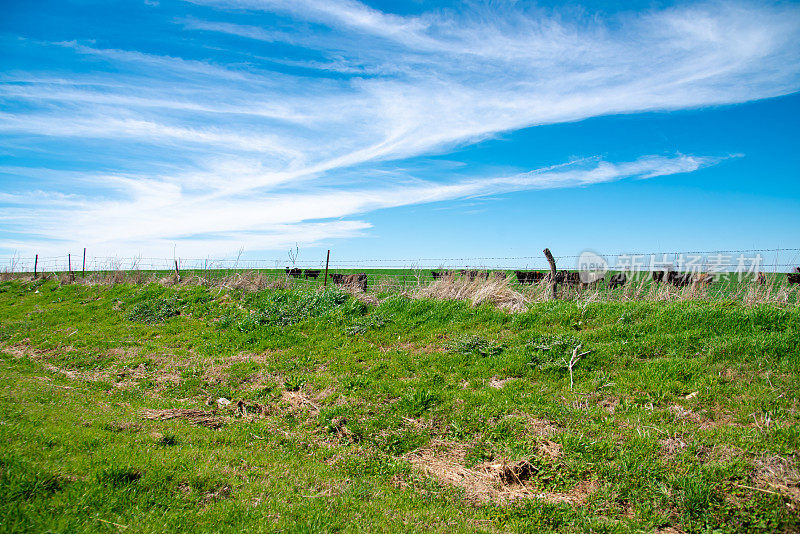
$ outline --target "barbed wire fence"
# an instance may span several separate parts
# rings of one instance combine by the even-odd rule
[[[319,284],[323,280],[326,266],[330,274],[366,273],[372,287],[401,288],[432,282],[438,273],[453,276],[488,277],[490,273],[504,273],[510,283],[518,283],[513,271],[549,271],[546,255],[516,256],[487,256],[436,258],[377,258],[343,259],[335,258],[299,259],[296,253],[286,258],[257,259],[237,257],[233,258],[164,258],[140,256],[86,256],[85,250],[78,254],[69,253],[55,256],[24,256],[16,254],[0,258],[0,272],[11,274],[68,273],[75,277],[108,273],[153,273],[191,275],[209,279],[249,272],[268,277],[291,279],[293,283]],[[624,253],[601,256],[606,261],[608,271],[638,274],[664,269],[685,272],[709,273],[723,279],[733,274],[751,278],[761,273],[789,273],[800,263],[800,248],[727,250]],[[580,260],[584,255],[554,255],[558,268],[571,271],[581,270]]]

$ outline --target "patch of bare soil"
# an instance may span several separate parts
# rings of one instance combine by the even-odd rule
[[[671,458],[676,456],[693,443],[686,435],[678,434],[658,440],[662,455]],[[732,458],[735,453],[732,449],[721,447],[716,448],[694,443],[694,447],[693,451],[695,456],[703,461],[707,461],[714,457],[721,460]]]
[[[659,442],[662,454],[669,457],[673,457],[675,456],[684,449],[688,447],[688,443],[680,436],[676,435],[671,437],[661,439]]]
[[[272,407],[258,403],[249,401],[239,400],[235,405],[236,414],[243,417],[258,416],[263,417],[271,414],[273,411]]]
[[[463,489],[467,500],[480,504],[490,502],[508,504],[521,499],[538,499],[555,503],[581,504],[598,488],[595,481],[580,481],[570,492],[540,492],[530,480],[536,475],[536,466],[527,460],[512,462],[501,461],[483,463],[472,469],[463,466],[468,447],[463,444],[440,441],[436,441],[427,447],[408,453],[405,457],[420,471],[442,482]]]
[[[494,375],[489,381],[488,385],[493,388],[498,389],[502,389],[512,378],[509,377],[502,379]]]
[[[780,494],[791,499],[793,510],[800,511],[800,473],[795,456],[785,457],[777,455],[761,457],[755,461],[755,469],[751,474],[751,478],[755,484],[770,491]]]
[[[704,409],[702,414],[677,404],[676,404],[668,407],[668,411],[672,413],[676,421],[681,422],[687,422],[696,424],[702,429],[717,428],[725,426],[742,426],[735,422],[730,415],[720,411],[711,413],[714,418],[708,417],[708,412]]]
[[[525,421],[527,431],[533,435],[541,437],[545,437],[556,433],[559,429],[557,425],[546,419],[542,419],[523,412],[516,411],[511,413],[512,416],[522,417]]]
[[[548,457],[549,459],[554,460],[560,458],[562,454],[562,446],[554,441],[546,440],[539,444],[539,453],[544,456]]]
[[[224,425],[226,421],[224,417],[219,416],[216,412],[194,409],[173,409],[155,410],[147,409],[142,412],[145,419],[156,420],[185,419],[191,423],[214,429],[218,429]]]
[[[229,497],[231,493],[231,487],[226,485],[216,489],[212,491],[206,492],[202,497],[202,501],[206,504],[210,504],[219,500]]]
[[[320,409],[318,404],[313,400],[311,396],[302,390],[296,391],[284,391],[281,396],[281,402],[288,406],[289,410],[295,413],[308,413],[314,415],[318,414]]]
[[[614,414],[619,403],[619,399],[614,397],[608,396],[598,401],[598,405],[610,414]]]

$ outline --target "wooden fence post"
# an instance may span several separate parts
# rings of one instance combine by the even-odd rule
[[[325,271],[324,283],[323,288],[326,289],[327,285],[328,271],[330,255],[330,249],[328,249],[327,254],[326,260]]]
[[[180,281],[179,267],[178,260],[176,259],[174,260],[175,264],[175,271],[177,279],[177,281]]]
[[[38,254],[35,255],[34,272],[34,279],[38,278],[37,267],[38,269]]]
[[[70,281],[72,281],[73,277],[71,269],[71,254],[68,254],[68,273]]]
[[[550,274],[551,296],[553,300],[557,299],[557,281],[556,279],[557,273],[555,261],[549,248],[545,248],[543,252],[548,261],[550,268]]]
[[[83,253],[82,273],[82,277],[85,278],[85,271],[86,253],[86,249],[84,246]]]

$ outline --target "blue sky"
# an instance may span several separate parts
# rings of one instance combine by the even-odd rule
[[[96,256],[234,257],[241,248],[249,258],[282,258],[297,242],[303,259],[319,259],[329,247],[338,258],[428,258],[538,255],[546,245],[561,255],[589,249],[607,253],[796,247],[800,222],[800,5],[793,3],[702,2],[360,2],[349,0],[44,1],[2,0],[0,12],[0,254],[77,254],[85,247]]]

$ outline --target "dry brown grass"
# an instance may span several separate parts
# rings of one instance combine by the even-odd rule
[[[507,280],[494,278],[469,280],[465,277],[454,278],[450,276],[436,280],[427,286],[421,287],[411,293],[413,298],[431,298],[451,300],[467,300],[474,306],[484,303],[490,303],[498,308],[512,312],[526,311],[529,300],[526,296],[511,287]]]
[[[755,469],[750,477],[759,486],[780,494],[790,499],[795,510],[800,508],[800,470],[794,457],[784,457],[776,455],[761,457],[755,461]]]
[[[480,504],[495,502],[502,504],[509,504],[522,499],[537,499],[553,503],[564,503],[578,505],[586,501],[598,488],[597,483],[592,481],[580,481],[570,492],[552,492],[540,491],[530,480],[536,472],[535,466],[525,459],[513,462],[501,460],[482,463],[472,468],[465,467],[464,463],[469,446],[461,443],[442,441],[434,441],[428,446],[408,453],[405,457],[417,469],[443,483],[462,489],[466,500]],[[540,452],[549,457],[554,458],[560,455],[560,449],[546,448]]]

